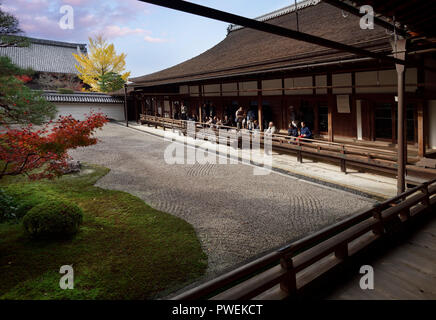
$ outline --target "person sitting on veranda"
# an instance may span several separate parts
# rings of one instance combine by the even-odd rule
[[[288,136],[295,138],[297,138],[299,136],[298,129],[297,125],[295,121],[292,121],[289,126],[288,131]]]
[[[307,139],[313,139],[313,136],[311,130],[307,127],[305,122],[303,121],[302,120],[301,125],[300,133],[299,137]]]
[[[222,125],[227,126],[231,126],[232,123],[231,122],[228,116],[229,115],[225,115],[223,121],[222,120]]]
[[[215,123],[216,127],[218,128],[222,126],[223,124],[223,123],[220,118],[216,117],[214,118],[216,118]]]
[[[260,130],[260,126],[259,125],[258,120],[254,120],[252,123],[252,129],[250,130],[254,130],[258,131]]]
[[[265,134],[275,134],[276,130],[276,127],[275,127],[273,122],[269,122],[269,126],[268,127],[265,131]]]
[[[206,124],[210,126],[211,125],[213,124],[213,120],[212,117],[206,117]]]
[[[187,120],[188,109],[187,106],[186,107],[182,101],[181,106],[181,119],[183,120]]]
[[[190,121],[197,121],[197,118],[195,114],[194,113],[187,119]]]

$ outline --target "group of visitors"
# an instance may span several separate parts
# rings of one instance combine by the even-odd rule
[[[236,126],[238,130],[243,129],[247,129],[251,131],[260,131],[260,126],[257,119],[255,110],[251,109],[245,111],[243,107],[239,107],[235,113],[234,118],[226,114],[223,119],[219,118],[215,113],[214,107],[210,105],[207,109],[205,104],[202,109],[201,122],[212,128],[228,127],[232,127]],[[298,138],[313,139],[313,134],[305,122],[305,121],[298,122],[300,121],[293,120],[289,125],[288,132],[288,136],[294,138]],[[188,107],[182,102],[180,106],[180,115],[177,111],[174,115],[175,119],[179,119],[198,122],[200,120],[195,113],[188,114]],[[265,134],[274,134],[278,131],[272,121],[268,123],[268,127],[264,130]],[[203,110],[210,111],[205,113]],[[207,113],[211,114],[207,117]]]
[[[298,126],[298,122],[296,121],[292,121],[288,129],[288,136],[295,138],[296,138],[314,139],[311,131],[304,121],[301,121],[300,126]]]
[[[235,114],[235,120],[237,128],[238,129],[259,130],[260,130],[260,127],[257,118],[256,120],[256,115],[255,111],[251,109],[247,111],[246,113],[242,107],[239,107]]]

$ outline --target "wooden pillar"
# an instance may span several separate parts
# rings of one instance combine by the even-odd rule
[[[263,131],[264,129],[263,122],[262,103],[262,85],[261,80],[259,80],[257,81],[258,97],[258,119],[260,130]]]
[[[125,114],[126,127],[130,126],[128,124],[128,114],[127,97],[127,84],[125,84],[124,87],[124,116]]]
[[[199,104],[198,108],[199,116],[198,115],[199,122],[203,122],[201,120],[201,112],[202,106],[204,103],[203,92],[202,87],[203,86],[199,85],[199,96],[200,96],[199,100]]]
[[[425,118],[424,111],[425,113],[424,101],[420,101],[418,104],[417,117],[417,121],[418,129],[417,127],[418,135],[418,153],[419,157],[425,157],[426,153],[426,146],[425,125]]]
[[[170,110],[170,119],[173,119],[174,115],[173,117],[173,102],[171,98],[170,98],[169,102]]]
[[[137,124],[139,121],[139,114],[138,105],[138,101],[135,95],[134,100],[134,104],[135,116],[135,120]]]
[[[146,114],[146,109],[145,111],[146,107],[145,109],[146,100],[147,98],[143,95],[138,96],[142,99],[140,100],[141,106],[141,114]]]
[[[312,105],[314,109],[314,120],[313,133],[319,134],[319,101],[317,100],[314,101],[316,102]],[[316,88],[316,79],[314,74],[312,77],[312,92],[313,96],[316,96],[316,91],[315,86]]]
[[[334,111],[336,103],[335,104],[334,97],[332,87],[332,77],[331,73],[327,73],[327,82],[328,90],[327,88],[328,102],[328,136],[329,142],[334,142],[334,125],[333,121],[334,117]]]
[[[405,190],[405,170],[407,155],[407,149],[405,143],[405,132],[404,128],[405,116],[405,104],[404,100],[405,86],[405,64],[396,64],[397,75],[398,77],[397,83],[398,85],[397,89],[398,103],[398,120],[397,143],[398,155],[397,166],[398,164],[397,173],[397,194],[402,194]],[[399,39],[393,44],[394,54],[395,58],[405,60],[406,48],[406,39]]]

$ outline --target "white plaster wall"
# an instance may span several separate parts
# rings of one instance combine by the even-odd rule
[[[338,86],[348,86],[348,88],[333,88],[333,94],[351,94],[352,92],[352,87],[351,89],[352,83],[352,77],[351,73],[343,73],[341,74],[333,74],[332,77],[332,83],[333,87]]]
[[[311,77],[307,77],[289,78],[285,79],[285,88],[309,87],[313,87],[312,81],[312,77],[310,76]],[[313,94],[313,89],[300,89],[298,90],[287,90],[286,89],[285,94],[290,95],[296,95],[305,94],[309,95]]]
[[[397,93],[397,74],[396,70],[381,70],[383,71],[378,71],[356,72],[356,86],[357,84],[356,93]],[[412,92],[416,91],[417,87],[417,68],[410,68],[406,70],[405,77],[405,88],[406,92]],[[381,85],[388,85],[391,87],[360,87],[358,86],[373,85],[377,85],[377,83]]]
[[[222,86],[222,95],[225,96],[237,96],[237,83],[223,83]]]
[[[325,75],[319,75],[315,76],[315,82],[317,87],[322,86],[327,86],[327,76]],[[325,88],[323,89],[316,89],[316,94],[327,94],[327,89]]]
[[[220,85],[218,84],[213,84],[209,85],[204,85],[203,88],[203,95],[206,96],[220,96]]]
[[[189,90],[191,96],[195,96],[198,97],[199,95],[199,86],[191,86],[190,85]]]
[[[241,82],[239,83],[239,87],[240,93],[239,91],[240,96],[256,96],[258,95],[257,91],[253,91],[245,92],[242,90],[257,90],[257,81],[251,81],[249,82]]]
[[[58,110],[58,115],[64,115],[62,116],[72,115],[76,119],[81,120],[85,120],[85,114],[88,114],[92,111],[97,112],[101,112],[111,119],[119,121],[125,121],[124,108],[123,104],[88,104],[84,103],[80,104],[66,103],[55,103]]]
[[[189,88],[186,84],[185,86],[180,86],[179,89],[179,93],[182,94],[188,94],[189,92]]]
[[[262,89],[271,89],[282,88],[282,80],[280,79],[275,79],[271,80],[263,80],[262,83]],[[264,91],[263,90],[262,95],[269,96],[276,95],[280,95],[282,94],[282,90],[272,90],[270,91]]]

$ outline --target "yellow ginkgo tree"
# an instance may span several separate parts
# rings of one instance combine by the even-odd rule
[[[122,53],[117,55],[113,44],[109,44],[101,35],[94,38],[89,38],[89,44],[88,53],[73,54],[78,63],[75,66],[79,73],[79,77],[83,82],[89,86],[91,91],[101,92],[114,91],[121,88],[122,86],[127,80],[131,72],[125,72],[125,60],[126,54]],[[113,85],[108,85],[108,79],[114,79]]]

